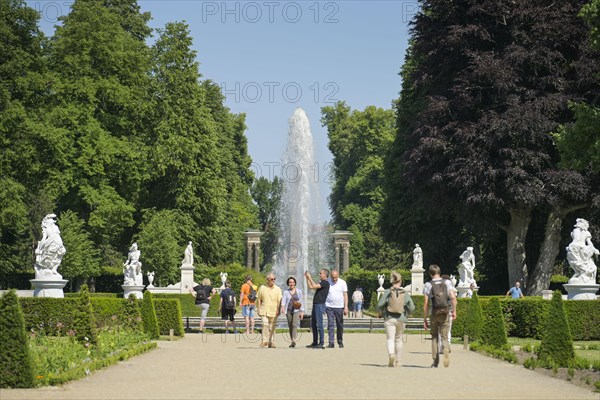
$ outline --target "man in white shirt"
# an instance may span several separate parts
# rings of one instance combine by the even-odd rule
[[[344,315],[348,315],[348,291],[347,284],[344,280],[339,278],[339,272],[336,270],[331,270],[330,287],[326,302],[326,313],[328,321],[328,329],[329,343],[328,348],[334,348],[334,326],[337,330],[337,340],[339,348],[343,348],[343,319]]]

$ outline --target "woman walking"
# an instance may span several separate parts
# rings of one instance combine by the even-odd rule
[[[289,277],[286,282],[288,289],[284,291],[282,300],[281,313],[286,315],[288,323],[291,341],[290,348],[294,348],[296,346],[297,338],[297,333],[300,322],[303,318],[304,314],[304,303],[302,291],[296,287],[296,279],[293,277]]]
[[[387,289],[381,297],[378,303],[377,309],[380,315],[383,315],[387,338],[387,348],[389,356],[388,363],[388,367],[395,367],[400,365],[401,356],[403,343],[402,339],[404,327],[409,315],[414,311],[415,306],[409,293],[401,287],[402,279],[401,275],[395,271],[391,271],[390,280],[392,284],[391,288]]]

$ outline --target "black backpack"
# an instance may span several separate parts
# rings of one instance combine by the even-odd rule
[[[247,283],[249,287],[249,293],[247,296],[247,298],[251,301],[255,301],[257,297],[257,292],[254,288],[250,283]]]
[[[196,290],[196,300],[198,301],[202,301],[207,299],[205,286],[201,285],[198,288],[197,292]]]
[[[449,307],[448,303],[449,297],[447,287],[444,279],[439,281],[431,281],[432,289],[432,299],[433,315],[447,315],[449,312]]]
[[[235,295],[232,290],[229,289],[225,294],[224,304],[225,308],[226,309],[230,310],[235,309]]]

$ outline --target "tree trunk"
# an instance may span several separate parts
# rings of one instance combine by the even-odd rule
[[[509,281],[509,288],[517,281],[521,282],[525,290],[528,280],[528,275],[526,261],[525,242],[529,225],[531,221],[531,208],[517,208],[509,210],[511,217],[509,225],[506,229],[507,237],[507,258]]]
[[[586,207],[584,205],[577,205],[572,207],[553,210],[548,217],[545,230],[544,241],[540,250],[540,254],[526,291],[527,295],[541,295],[541,291],[549,288],[552,272],[559,250],[560,241],[561,237],[562,223],[565,217],[570,213],[578,209]]]
[[[560,236],[564,214],[560,210],[549,212],[545,229],[544,240],[540,250],[540,254],[526,290],[526,294],[531,295],[541,295],[541,291],[548,289],[550,282],[553,269],[554,263],[559,252]]]

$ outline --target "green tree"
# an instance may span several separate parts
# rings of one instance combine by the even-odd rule
[[[34,368],[32,359],[29,350],[29,343],[25,327],[23,314],[15,291],[10,289],[0,300],[0,388],[26,388],[34,386]]]
[[[263,258],[262,267],[271,263],[273,258],[277,253],[278,240],[280,236],[281,226],[281,202],[283,191],[283,182],[279,177],[275,176],[271,182],[266,177],[260,177],[256,180],[251,188],[250,192],[253,199],[258,208],[258,218],[261,230],[264,234],[261,239],[261,243]]]
[[[101,269],[99,252],[92,240],[89,233],[85,229],[85,222],[72,211],[66,211],[61,214],[59,222],[61,230],[61,234],[65,248],[68,249],[62,261],[60,268],[60,272],[64,277],[75,281],[74,291],[78,291],[80,286],[90,278],[96,277],[101,274]]]
[[[393,142],[395,135],[393,110],[386,110],[369,105],[364,111],[352,110],[343,102],[339,102],[333,106],[323,107],[321,122],[328,129],[329,148],[333,156],[333,185],[329,201],[333,214],[333,222],[337,228],[347,229],[353,232],[351,249],[352,263],[368,269],[399,268],[405,259],[397,246],[383,241],[379,228],[380,216],[385,197],[383,188],[385,157],[389,147]]]
[[[471,234],[500,227],[506,234],[506,259],[509,281],[523,280],[529,293],[536,293],[547,287],[558,249],[562,221],[571,211],[583,207],[591,201],[591,186],[579,172],[557,168],[559,158],[550,135],[559,125],[572,119],[568,109],[569,100],[594,97],[598,90],[598,58],[587,47],[589,33],[578,16],[582,3],[576,0],[561,3],[559,7],[548,7],[535,3],[508,3],[500,7],[494,0],[476,4],[463,1],[449,3],[438,0],[425,2],[413,22],[411,47],[403,70],[403,89],[397,105],[397,137],[389,157],[388,202],[384,221],[391,236],[414,228],[397,226],[418,223],[413,219],[402,219],[408,208],[418,208],[421,224],[439,220],[457,224],[460,230],[469,230]],[[545,231],[538,260],[527,260],[526,238],[535,211],[545,215]]]
[[[36,119],[39,99],[46,89],[46,82],[44,78],[45,64],[42,48],[45,38],[37,26],[39,14],[20,0],[0,0],[0,149],[0,229],[0,286],[10,285],[11,276],[16,272],[32,269],[33,261],[30,250],[30,246],[33,239],[29,213],[32,206],[32,198],[38,188],[42,188],[53,171],[43,170],[44,161],[43,152],[52,149],[51,138],[46,139],[36,128]]]
[[[134,214],[144,176],[145,149],[142,142],[143,134],[137,115],[143,114],[146,107],[150,57],[144,38],[130,32],[139,28],[124,29],[130,24],[140,25],[146,17],[140,16],[134,24],[132,13],[124,13],[123,7],[135,10],[135,1],[121,1],[119,7],[109,7],[101,0],[77,0],[72,5],[71,12],[62,18],[49,45],[49,66],[53,75],[52,92],[45,116],[46,124],[52,127],[50,131],[59,135],[69,166],[62,174],[58,201],[62,208],[74,210],[84,219],[95,243],[104,252],[123,247],[127,229],[135,225]]]
[[[159,286],[165,286],[178,282],[180,277],[179,262],[183,256],[185,244],[190,236],[194,223],[187,215],[177,210],[165,210],[157,211],[149,210],[145,214],[141,224],[137,242],[141,253],[141,260],[145,271],[155,271],[155,279]]]

